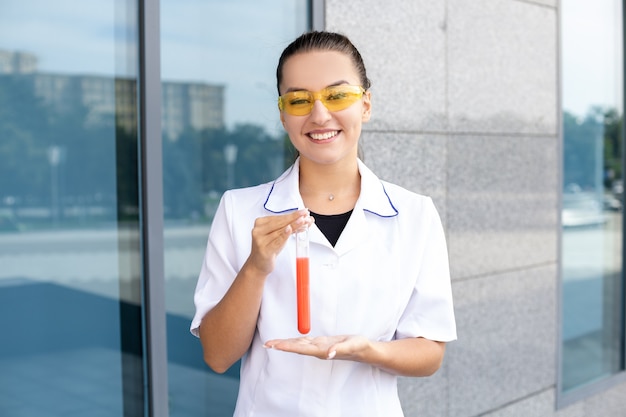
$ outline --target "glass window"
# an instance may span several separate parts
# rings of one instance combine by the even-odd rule
[[[623,17],[621,0],[569,0],[561,3],[562,25],[563,139],[562,247],[562,372],[560,376],[562,392],[567,393],[622,371],[624,367],[623,240],[623,211],[624,207],[623,160],[624,145],[623,136],[624,73],[623,62]]]
[[[206,246],[211,220],[222,193],[229,188],[255,185],[275,178],[292,162],[293,156],[278,116],[275,71],[280,52],[292,39],[309,28],[309,0],[240,0],[230,1],[162,0],[161,4],[163,173],[165,230],[164,234],[170,412],[171,417],[207,415],[216,416],[232,416],[238,388],[238,366],[234,366],[222,376],[212,373],[203,361],[200,343],[188,330],[194,312],[193,294]]]
[[[137,416],[143,414],[143,381],[138,216],[136,75],[137,71],[137,2],[124,0],[91,2],[80,1],[10,0],[0,2],[0,330],[0,416]]]

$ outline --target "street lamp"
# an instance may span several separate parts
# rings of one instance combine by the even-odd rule
[[[56,145],[51,145],[47,151],[48,161],[50,165],[51,169],[51,218],[54,226],[58,225],[59,215],[59,195],[58,172],[58,167],[61,161],[62,151],[61,147]]]
[[[231,189],[234,188],[235,176],[234,169],[234,165],[236,161],[237,157],[238,148],[235,144],[229,143],[224,146],[223,151],[227,167],[227,189]]]

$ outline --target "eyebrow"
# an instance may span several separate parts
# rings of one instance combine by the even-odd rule
[[[326,86],[325,88],[337,86],[339,85],[350,84],[348,81],[344,80],[340,80]],[[288,89],[284,92],[287,93],[297,91],[310,91],[304,88],[294,87],[293,87]]]

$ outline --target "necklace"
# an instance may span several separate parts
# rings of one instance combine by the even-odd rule
[[[328,197],[329,201],[333,201],[335,197],[334,196],[331,192]]]

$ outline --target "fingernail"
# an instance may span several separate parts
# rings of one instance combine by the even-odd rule
[[[335,357],[336,353],[336,351],[331,351],[329,354],[327,359],[333,359]]]

